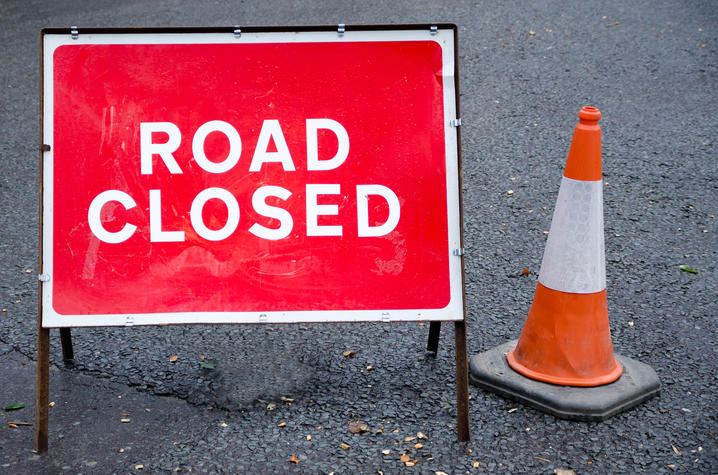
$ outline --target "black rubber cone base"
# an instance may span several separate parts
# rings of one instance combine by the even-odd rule
[[[508,364],[505,355],[516,345],[517,341],[512,341],[470,358],[469,371],[470,381],[475,385],[564,419],[584,421],[602,421],[618,413],[652,398],[660,393],[660,382],[656,373],[650,366],[629,358],[615,355],[623,368],[623,373],[615,382],[601,386],[587,387],[560,386],[537,381],[526,377],[513,370]]]

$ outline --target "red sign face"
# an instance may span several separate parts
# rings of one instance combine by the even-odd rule
[[[355,41],[333,42],[166,44],[63,44],[52,53],[52,181],[51,266],[51,310],[72,326],[72,316],[103,315],[222,313],[365,311],[444,309],[452,299],[448,208],[444,57],[441,44],[428,38],[424,41]]]

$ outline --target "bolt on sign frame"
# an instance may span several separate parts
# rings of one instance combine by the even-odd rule
[[[166,324],[431,321],[429,349],[436,351],[440,321],[455,321],[459,440],[469,440],[461,201],[457,29],[455,24],[343,26],[163,28],[48,28],[41,31],[40,285],[39,289],[36,451],[47,451],[49,328],[60,328],[65,357],[71,357],[70,327],[121,326]]]

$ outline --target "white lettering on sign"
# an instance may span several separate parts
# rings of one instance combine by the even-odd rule
[[[116,201],[123,205],[126,209],[130,209],[136,206],[136,203],[132,197],[122,191],[116,190],[107,190],[95,197],[91,203],[88,212],[88,222],[91,230],[94,235],[104,242],[111,243],[120,243],[130,238],[136,229],[136,226],[126,223],[120,231],[116,232],[109,232],[103,227],[101,217],[101,212],[104,205],[112,201]]]
[[[397,226],[400,216],[400,203],[395,193],[390,189],[381,185],[357,185],[357,211],[358,237],[377,237],[385,235],[389,233]],[[389,216],[384,224],[376,226],[369,226],[369,210],[368,205],[369,199],[369,195],[377,195],[383,197],[389,206]]]
[[[240,208],[236,197],[226,189],[211,186],[198,193],[192,202],[189,212],[191,225],[198,236],[209,241],[220,241],[229,237],[236,231],[240,218]],[[240,161],[242,150],[241,137],[235,127],[221,120],[212,120],[201,125],[195,132],[192,139],[192,152],[194,160],[201,169],[211,174],[221,174],[233,169]],[[376,184],[356,185],[357,237],[380,237],[391,233],[399,223],[401,212],[399,198],[389,187]],[[349,154],[349,137],[345,128],[337,121],[326,118],[306,120],[307,171],[326,171],[336,169],[345,162]],[[171,175],[184,173],[174,156],[182,141],[181,130],[172,122],[141,122],[140,127],[140,171],[142,175],[153,175],[153,158],[157,154]],[[307,184],[305,188],[306,236],[343,236],[343,229],[340,220],[338,202],[342,201],[340,184]],[[292,195],[291,191],[279,186],[264,185],[255,190],[251,200],[254,211],[259,215],[279,221],[278,228],[270,228],[254,222],[248,232],[262,239],[279,240],[288,237],[294,228],[293,216],[284,208],[267,204],[267,198],[274,197],[286,202]],[[259,172],[265,164],[279,163],[285,172],[296,171],[295,166],[278,120],[268,119],[263,122],[248,172]],[[109,202],[119,202],[126,210],[135,207],[137,203],[131,196],[121,190],[108,190],[97,195],[89,206],[88,221],[91,232],[102,242],[114,244],[123,242],[132,237],[138,226],[127,222],[119,231],[111,232],[102,225],[102,210]],[[149,194],[149,230],[150,242],[185,242],[185,230],[164,230],[162,218],[162,197],[160,189],[150,189]],[[227,220],[220,229],[211,229],[204,221],[203,210],[209,200],[221,200],[227,209]],[[229,142],[228,155],[219,161],[209,160],[204,148],[207,137],[214,132],[223,134]],[[388,206],[388,215],[384,224],[370,225],[369,201],[371,195],[381,197]],[[328,130],[337,137],[337,151],[332,158],[320,158],[318,141],[319,130]],[[154,134],[166,134],[167,140],[155,142]],[[269,152],[270,141],[275,143],[276,151]]]
[[[268,162],[281,162],[285,171],[295,171],[295,167],[291,158],[287,144],[283,134],[278,120],[264,120],[249,170],[251,172],[255,172],[260,171],[262,164]],[[268,150],[270,139],[273,139],[277,150],[276,152],[269,152]]]
[[[192,202],[190,214],[192,226],[199,236],[211,241],[219,241],[224,239],[231,235],[235,230],[239,222],[239,206],[235,197],[227,190],[215,187],[206,189],[199,193]],[[202,212],[204,205],[211,199],[219,199],[226,205],[228,214],[227,221],[223,227],[217,230],[213,230],[207,227],[203,221]]]
[[[340,194],[340,184],[306,184],[306,228],[307,236],[342,236],[342,227],[338,225],[323,225],[321,227],[318,223],[318,216],[323,215],[338,215],[338,204],[318,204],[318,195]]]
[[[181,133],[179,129],[174,123],[166,122],[140,123],[141,174],[152,174],[152,159],[153,155],[158,154],[172,174],[181,174],[182,172],[179,166],[172,155],[178,148],[181,142]],[[164,143],[153,143],[152,138],[153,132],[162,132],[168,134],[168,140]]]
[[[161,199],[161,190],[149,190],[149,194],[150,210],[149,214],[150,218],[150,242],[181,242],[185,240],[185,236],[183,231],[166,231],[162,230]]]
[[[311,171],[330,170],[337,168],[345,161],[348,156],[349,150],[349,140],[348,135],[344,127],[338,122],[331,119],[306,119],[307,165],[307,169]],[[332,131],[336,136],[338,140],[338,149],[336,154],[332,159],[319,160],[318,147],[318,129],[327,129]]]
[[[255,211],[263,216],[276,219],[280,221],[280,227],[276,229],[268,228],[256,223],[250,227],[249,232],[261,238],[269,240],[278,240],[286,237],[291,233],[293,226],[293,218],[289,212],[281,208],[270,206],[266,204],[266,198],[270,196],[274,196],[286,201],[292,194],[290,191],[278,186],[263,186],[256,190],[252,197],[252,205]]]
[[[233,168],[239,160],[242,148],[239,134],[235,128],[227,122],[216,120],[205,123],[199,127],[194,136],[192,142],[192,150],[194,158],[198,165],[206,171],[212,173],[223,173]],[[220,132],[226,136],[229,141],[230,148],[227,156],[223,161],[218,163],[208,160],[205,154],[204,148],[204,144],[207,137],[211,132]]]

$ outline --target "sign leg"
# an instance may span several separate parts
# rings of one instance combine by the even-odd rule
[[[469,410],[468,375],[468,361],[466,339],[466,322],[463,320],[455,322],[455,343],[456,365],[457,405],[457,422],[458,440],[462,443],[470,440]]]
[[[71,333],[71,328],[60,328],[60,336],[62,349],[63,361],[66,365],[72,365],[74,358],[74,353],[72,344]]]
[[[427,345],[427,351],[431,356],[436,357],[438,352],[438,346],[441,326],[441,322],[436,321],[430,323],[429,333]]]
[[[38,325],[37,359],[36,368],[36,403],[35,448],[35,453],[42,453],[48,451],[48,429],[49,407],[49,330]]]

